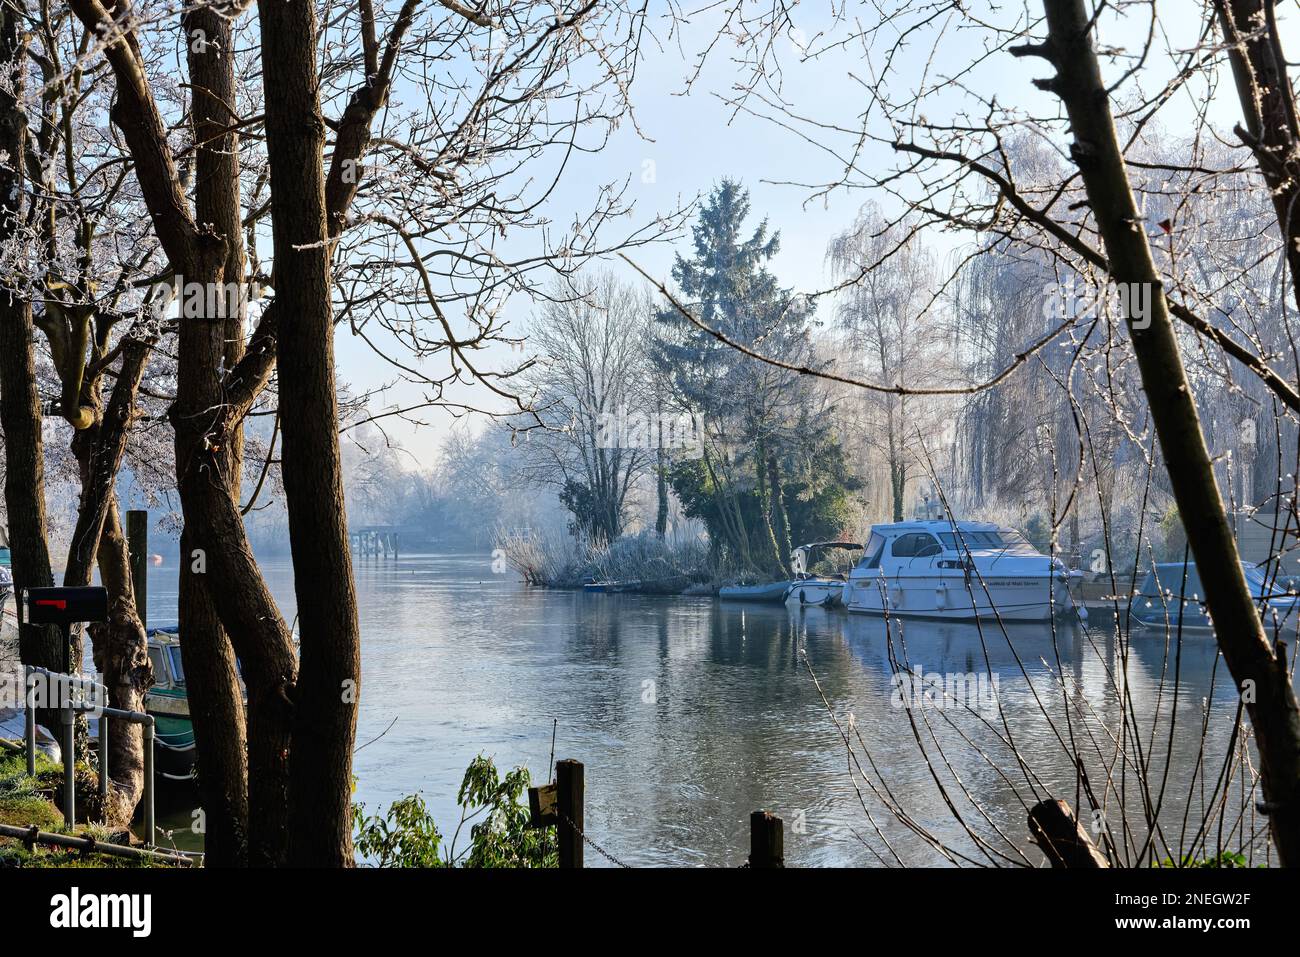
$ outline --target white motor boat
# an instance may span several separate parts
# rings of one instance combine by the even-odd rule
[[[860,543],[842,542],[820,542],[800,546],[792,550],[790,557],[791,568],[795,576],[784,593],[784,601],[791,605],[832,607],[838,605],[842,599],[846,578],[842,575],[829,576],[810,574],[809,569],[814,562],[814,555],[821,550],[840,549],[848,551],[861,551],[863,547]]]
[[[1000,618],[1011,621],[1044,620],[1074,611],[1069,584],[1081,573],[1069,571],[1062,562],[1038,552],[1019,532],[996,524],[931,520],[874,526],[860,562],[852,569],[843,591],[843,603],[850,612],[950,619]]]

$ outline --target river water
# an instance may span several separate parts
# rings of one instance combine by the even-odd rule
[[[784,818],[786,862],[793,865],[945,864],[951,861],[1041,863],[1026,834],[1026,808],[1048,795],[1081,805],[1071,747],[1082,753],[1099,804],[1107,776],[1136,803],[1140,763],[1148,763],[1148,793],[1160,802],[1164,848],[1188,847],[1203,805],[1211,804],[1236,710],[1227,676],[1209,637],[1136,636],[1128,643],[1106,637],[1108,629],[1060,626],[895,622],[831,611],[720,602],[714,599],[592,594],[539,590],[492,571],[490,555],[403,555],[399,561],[358,560],[355,566],[363,636],[363,679],[356,755],[357,797],[373,813],[403,795],[420,792],[448,837],[459,819],[455,795],[466,765],[479,753],[491,754],[500,770],[526,764],[537,781],[547,777],[554,725],[556,758],[576,758],[586,765],[586,834],[615,857],[631,865],[739,866],[747,855],[749,812],[763,807]],[[150,624],[176,620],[175,569],[161,566],[150,571]],[[949,695],[901,695],[895,672],[916,667],[933,682],[958,675]],[[1221,839],[1216,828],[1207,848],[1262,827],[1233,792]],[[287,621],[296,609],[288,560],[262,562]],[[1113,792],[1099,818],[1121,846],[1140,843],[1146,831],[1131,823],[1127,839]],[[174,795],[162,823],[177,829],[177,844],[186,847],[191,798]],[[610,864],[589,846],[587,866]],[[955,819],[949,801],[986,846]],[[836,722],[854,742],[851,759]],[[1209,743],[1199,763],[1203,721]],[[952,847],[946,858],[934,839]]]

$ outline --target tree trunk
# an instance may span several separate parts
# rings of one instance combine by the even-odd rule
[[[888,459],[892,505],[892,522],[904,522],[905,504],[904,497],[906,485],[906,465],[902,458],[901,443],[895,433],[895,416],[892,397],[889,397],[887,409]],[[898,416],[901,418],[901,408]]]
[[[110,509],[114,503],[114,486],[126,448],[130,428],[135,416],[135,402],[144,370],[153,347],[152,340],[130,338],[123,347],[121,364],[109,402],[100,415],[98,397],[92,394],[97,386],[91,385],[91,395],[82,394],[82,405],[92,408],[96,421],[88,428],[79,431],[73,436],[72,449],[82,469],[82,488],[79,508],[64,575],[64,584],[68,586],[85,586],[90,584],[102,533]],[[130,593],[119,593],[113,599],[131,601]]]
[[[271,182],[276,297],[289,320],[279,334],[278,354],[283,442],[282,463],[300,621],[301,662],[296,690],[290,784],[290,862],[296,865],[349,866],[353,863],[351,836],[351,766],[360,678],[360,646],[355,593],[348,545],[337,428],[329,240],[322,162],[325,128],[321,115],[316,70],[317,22],[312,4],[259,0],[265,91],[266,132]]]
[[[724,481],[724,473],[719,469],[714,467],[712,456],[706,444],[703,448],[703,461],[711,482],[717,491],[718,515],[724,534],[737,562],[743,570],[750,570],[753,566],[749,545],[749,539],[735,494],[728,481]],[[725,468],[726,462],[719,463]]]
[[[107,687],[109,707],[140,713],[145,712],[144,697],[154,678],[148,652],[146,635],[135,602],[127,542],[121,526],[115,494],[110,499],[98,548],[99,573],[111,599],[109,622],[90,625],[95,664]],[[110,801],[105,810],[105,822],[116,825],[128,825],[143,792],[144,774],[143,735],[141,725],[123,721],[110,721],[109,748]]]
[[[83,587],[91,585],[95,564],[100,557],[105,527],[116,508],[115,485],[135,415],[135,401],[154,340],[130,338],[124,344],[120,369],[109,401],[102,411],[98,377],[85,383],[74,410],[64,406],[64,413],[77,423],[90,422],[75,433],[70,446],[79,464],[82,486],[76,522],[63,577],[64,586]],[[110,601],[110,627],[91,631],[92,639],[103,639],[116,647],[93,648],[94,658],[112,697],[138,687],[149,688],[153,678],[128,574],[103,577]],[[140,788],[132,789],[129,754],[122,754],[125,766],[124,790],[117,795],[114,813],[129,818],[135,807],[124,808],[123,803],[132,795],[140,797]],[[78,671],[85,650],[80,629],[74,625],[71,644],[71,671]],[[76,737],[79,751],[84,739],[83,719],[79,717]],[[96,344],[96,358],[105,346],[103,342]],[[127,670],[119,674],[113,670],[118,666]],[[145,674],[135,673],[142,666]],[[140,664],[139,653],[145,653]]]
[[[767,464],[771,499],[772,499],[776,538],[779,551],[780,567],[784,573],[790,574],[789,556],[792,548],[790,523],[784,501],[782,480],[779,465],[775,455],[769,453]]]
[[[201,717],[195,722],[196,740],[206,740],[210,750],[199,752],[201,783],[204,760],[220,760],[221,768],[213,781],[201,784],[206,798],[209,785],[213,790],[209,827],[218,827],[236,844],[230,864],[238,863],[238,835],[247,827],[247,860],[251,866],[276,866],[286,861],[289,829],[288,780],[294,689],[297,665],[287,627],[265,584],[248,543],[242,519],[223,482],[212,480],[224,465],[221,454],[203,450],[201,430],[196,438],[178,395],[176,438],[180,492],[185,513],[182,588],[189,601],[181,610],[181,630],[192,627],[190,647],[184,651],[187,670],[196,651],[204,662],[205,699],[199,702]],[[227,811],[237,815],[243,723],[236,718],[240,710],[230,654],[223,643],[212,644],[216,635],[203,597],[194,592],[205,587],[207,600],[218,615],[240,660],[247,689],[247,817],[221,818]]]
[[[178,624],[198,760],[198,783],[204,810],[205,850],[208,866],[241,866],[249,862],[249,830],[257,837],[254,856],[259,863],[279,863],[286,845],[287,769],[283,758],[260,763],[258,824],[250,828],[248,730],[234,651],[209,593],[208,552],[240,547],[240,536],[224,541],[194,532],[214,524],[205,514],[224,508],[223,498],[237,504],[242,463],[242,424],[236,423],[212,455],[212,473],[199,464],[208,436],[201,410],[222,403],[220,369],[233,367],[243,355],[243,290],[235,297],[224,297],[225,315],[186,323],[182,333],[182,369],[186,427],[176,430],[176,454],[186,526],[183,532]],[[182,20],[194,90],[191,120],[196,152],[195,206],[199,221],[211,223],[225,245],[220,275],[226,286],[243,283],[244,262],[240,216],[238,136],[228,128],[235,109],[231,21],[209,7],[198,7],[186,13]],[[278,688],[268,694],[274,704],[258,712],[258,728],[266,727],[269,742],[258,754],[272,756],[288,746],[288,716],[280,705]],[[249,682],[260,691],[277,684],[250,660],[257,673]],[[272,635],[272,647],[288,645]]]
[[[203,811],[205,867],[240,867],[249,863],[249,780],[246,718],[234,653],[209,594],[205,575],[195,574],[192,554],[196,547],[188,526],[181,534],[181,561],[178,602],[180,643],[187,680],[188,702],[198,760],[197,782]]]
[[[901,522],[905,520],[905,503],[904,499],[906,483],[905,466],[901,461],[897,451],[895,438],[890,436],[889,466],[892,512],[892,522]]]
[[[759,526],[759,534],[767,557],[765,572],[780,574],[785,567],[772,521],[772,492],[769,487],[768,456],[765,437],[760,432],[754,454],[754,460]]]
[[[15,600],[27,588],[52,586],[54,581],[46,536],[42,416],[36,382],[33,341],[34,329],[30,303],[8,290],[0,289],[0,425],[5,435],[5,495],[8,517]],[[15,0],[0,7],[0,68],[8,82],[0,82],[0,151],[12,158],[26,154],[26,125],[17,103],[23,89],[26,43],[18,20],[23,11],[23,0]],[[22,625],[19,632],[19,653],[22,664],[56,670],[62,669],[63,645],[59,629],[51,626]],[[22,163],[8,162],[0,167],[0,243],[12,236],[21,216]],[[42,710],[37,719],[48,727],[57,728],[55,714]]]
[[[667,457],[664,449],[660,447],[657,453],[656,474],[656,484],[657,506],[655,529],[657,537],[661,540],[665,538],[668,522],[669,508],[667,472]]]
[[[1272,197],[1296,301],[1300,306],[1300,215],[1295,214],[1300,195],[1300,156],[1296,156],[1300,138],[1296,106],[1277,32],[1272,2],[1260,0],[1215,0],[1216,11],[1229,46],[1229,56],[1246,126],[1236,128],[1236,133],[1252,150]]]
[[[1247,585],[1214,475],[1190,385],[1186,377],[1160,280],[1132,193],[1091,38],[1091,21],[1084,0],[1043,0],[1050,34],[1046,43],[1012,51],[1044,57],[1056,67],[1057,75],[1038,84],[1059,96],[1066,107],[1074,137],[1072,149],[1117,282],[1149,284],[1152,291],[1149,322],[1128,318],[1133,346],[1176,501],[1200,575],[1219,647],[1250,713],[1261,762],[1261,780],[1274,843],[1282,865],[1300,865],[1300,715],[1281,643],[1271,647]]]

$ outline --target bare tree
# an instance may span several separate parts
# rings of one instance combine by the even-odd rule
[[[26,588],[53,585],[45,517],[44,448],[33,339],[34,329],[30,300],[7,282],[0,292],[0,427],[4,435],[5,461],[5,491],[16,595]],[[23,21],[24,5],[17,1],[0,6],[0,129],[0,152],[6,157],[0,165],[0,243],[7,246],[23,228],[24,159],[28,153],[27,130],[20,105],[26,88],[28,42]],[[20,657],[25,664],[56,670],[62,667],[63,649],[58,629],[24,624],[20,630]]]
[[[858,279],[841,293],[837,316],[844,329],[847,350],[867,377],[914,387],[925,386],[952,377],[951,338],[934,311],[928,308],[937,273],[934,257],[917,235],[902,236],[908,227],[888,224],[875,205],[865,205],[852,229],[832,239],[827,255],[837,277]],[[883,418],[880,429],[871,429],[873,437],[885,433],[876,446],[887,458],[893,521],[904,521],[913,445],[931,430],[918,414],[922,400],[894,392],[866,394],[866,399]]]
[[[623,534],[629,492],[651,463],[651,449],[657,447],[659,419],[637,404],[637,390],[647,373],[646,347],[649,322],[643,295],[634,287],[621,282],[611,273],[576,278],[571,292],[557,287],[529,325],[529,342],[539,359],[521,379],[531,391],[528,401],[548,427],[522,436],[520,474],[528,480],[555,488],[577,527],[593,545],[607,545]]]
[[[1178,231],[1194,193],[1242,184],[1240,160],[1216,167],[1202,143],[1219,135],[1205,115],[1225,49],[1214,36],[1222,26],[1250,129],[1237,131],[1259,165],[1276,211],[1275,231],[1249,235],[1266,270],[1295,257],[1286,187],[1295,140],[1295,112],[1271,3],[1209,4],[1190,48],[1173,46],[1154,5],[1088,8],[1081,0],[1045,0],[1045,20],[1031,7],[976,14],[957,2],[879,6],[861,18],[838,12],[808,31],[795,27],[795,6],[724,5],[724,32],[736,39],[750,74],[726,97],[737,113],[766,118],[813,140],[833,166],[828,178],[800,183],[819,199],[843,188],[871,187],[891,197],[899,211],[890,220],[977,234],[982,241],[970,255],[1037,255],[1062,277],[1080,276],[1094,294],[1116,284],[1131,296],[1119,310],[1099,309],[1065,315],[983,380],[949,390],[975,396],[1001,387],[1020,371],[1037,368],[1067,393],[1075,438],[1044,436],[1100,476],[1092,434],[1095,414],[1107,416],[1147,470],[1135,540],[1144,541],[1145,501],[1160,461],[1201,574],[1220,649],[1248,714],[1261,761],[1262,808],[1281,862],[1294,863],[1298,858],[1295,793],[1300,786],[1300,722],[1283,644],[1270,641],[1247,587],[1207,441],[1202,410],[1217,405],[1195,389],[1198,381],[1236,390],[1239,376],[1255,379],[1273,406],[1280,464],[1300,400],[1292,377],[1280,369],[1296,366],[1283,315],[1282,349],[1259,332],[1247,270],[1223,258],[1209,270]],[[865,104],[856,119],[839,123],[802,111],[784,96],[778,36],[809,37],[797,47],[805,62],[830,61],[854,50],[870,69],[853,75]],[[1064,105],[1065,115],[1020,106],[998,93],[997,78],[1009,55],[1044,57],[1056,72],[1036,85]],[[1193,132],[1185,154],[1174,161],[1142,154],[1160,111],[1185,90],[1193,91]],[[1070,161],[1055,175],[1044,165],[1016,168],[1007,141],[1026,132]],[[1143,41],[1133,50],[1104,46],[1114,72],[1104,77],[1093,39],[1126,27]],[[1132,849],[1147,860],[1158,837],[1164,782],[1144,800],[1153,835]],[[1076,468],[1064,500],[1052,492],[1053,529],[1064,519],[1083,470]],[[957,35],[982,37],[978,51],[966,49],[954,67],[947,44]],[[877,393],[931,392],[858,379],[853,384]],[[1126,705],[1118,749],[1126,754],[1137,717]],[[1071,351],[1067,374],[1044,354],[1055,345]],[[1277,469],[1278,495],[1294,490],[1293,474]],[[1079,388],[1101,400],[1090,409],[1074,400]],[[1115,634],[1124,649],[1124,626],[1117,602]],[[896,153],[896,164],[878,162],[881,147]],[[1134,585],[1112,570],[1114,591]],[[1080,760],[1079,793],[1090,788]],[[1140,206],[1134,192],[1161,200]],[[1103,506],[1103,539],[1113,540]],[[777,357],[758,356],[780,368],[790,367]],[[1239,744],[1235,726],[1227,751]]]
[[[591,255],[658,237],[663,226],[639,227],[607,246],[599,236],[628,210],[617,183],[598,187],[591,211],[560,232],[538,211],[573,151],[594,148],[627,111],[626,88],[635,69],[640,10],[576,2],[557,12],[520,1],[484,14],[461,4],[363,3],[341,15],[326,5],[261,5],[258,32],[242,19],[245,3],[203,3],[139,14],[126,3],[79,0],[71,5],[93,40],[87,58],[109,64],[117,86],[112,113],[173,280],[218,293],[180,320],[176,399],[170,410],[184,522],[181,626],[214,863],[349,862],[350,757],[359,679],[358,645],[337,459],[338,418],[329,329],[343,321],[405,377],[426,387],[425,407],[465,408],[443,394],[448,383],[471,381],[516,412],[525,406],[509,386],[518,369],[492,370],[475,354],[505,339],[500,310],[510,294],[532,289],[542,274],[569,274]],[[279,413],[296,580],[319,609],[301,618],[301,659],[254,561],[241,514],[242,422],[276,400],[268,390],[280,356]],[[173,102],[158,59],[181,31],[192,102]],[[254,284],[274,289],[249,332],[243,323],[244,290]],[[257,247],[260,226],[269,214],[276,255],[267,270]],[[532,232],[541,242],[513,254],[504,248],[507,235]],[[414,92],[404,108],[389,101],[401,78]],[[190,145],[177,154],[170,137],[187,123]],[[446,359],[449,372],[423,372],[417,366],[430,358]],[[238,655],[247,689],[246,723],[234,662]],[[183,184],[182,162],[197,184],[192,203]]]

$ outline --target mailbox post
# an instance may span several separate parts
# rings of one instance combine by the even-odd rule
[[[108,596],[105,588],[92,586],[82,587],[68,587],[26,588],[19,603],[20,618],[24,624],[55,624],[62,629],[64,640],[64,673],[72,675],[74,663],[71,659],[71,625],[81,623],[108,621]],[[80,662],[75,662],[76,668],[80,670]]]
[[[64,733],[63,754],[65,781],[64,811],[67,827],[72,828],[75,823],[74,783],[75,769],[75,714],[71,698],[73,670],[71,647],[71,625],[91,622],[104,622],[108,620],[108,597],[105,587],[53,587],[25,589],[18,605],[21,622],[25,624],[54,624],[61,628],[64,641],[64,673],[67,677],[61,684],[63,700],[58,703]],[[101,737],[106,729],[101,726]],[[76,662],[78,672],[81,662]]]

